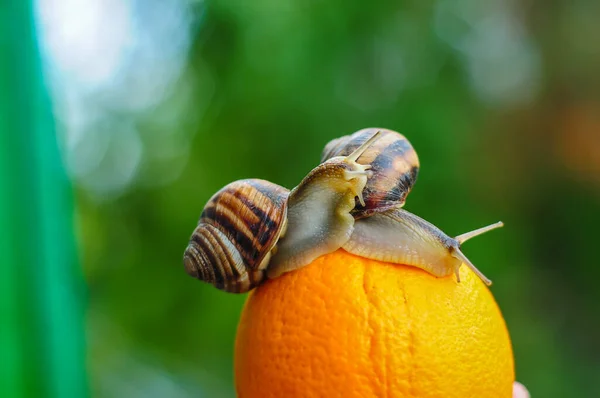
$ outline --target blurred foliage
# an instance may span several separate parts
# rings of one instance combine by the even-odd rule
[[[600,387],[594,378],[600,373],[600,299],[595,241],[600,220],[600,91],[599,2],[580,0],[568,2],[479,2],[474,0],[384,1],[365,4],[337,0],[325,2],[229,1],[179,2],[185,22],[161,25],[153,32],[154,21],[173,14],[149,11],[161,2],[130,2],[129,14],[137,35],[168,49],[173,32],[189,31],[190,40],[177,40],[184,54],[180,74],[165,88],[151,89],[175,65],[172,51],[162,58],[131,50],[108,94],[69,98],[68,69],[55,92],[57,120],[64,133],[65,158],[78,185],[77,223],[82,256],[89,287],[88,358],[94,396],[227,397],[234,396],[232,366],[235,329],[244,296],[228,295],[184,275],[181,256],[204,204],[215,191],[233,180],[251,177],[267,179],[291,189],[316,163],[327,140],[367,127],[384,127],[400,131],[411,140],[421,159],[421,173],[405,207],[454,235],[501,219],[507,227],[466,245],[466,253],[494,282],[492,290],[504,314],[513,339],[518,378],[538,397],[600,397]],[[73,115],[90,115],[94,109],[95,121],[78,130]],[[119,32],[119,13],[109,14],[110,35]],[[132,106],[135,94],[149,101],[145,106]],[[79,114],[67,107],[77,103]],[[101,185],[112,178],[119,183]]]

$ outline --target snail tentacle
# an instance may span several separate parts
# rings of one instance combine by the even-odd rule
[[[501,226],[500,222],[462,235],[455,238],[451,238],[434,225],[407,211],[399,208],[356,220],[353,232],[350,238],[342,248],[351,253],[371,259],[412,266],[422,269],[438,277],[448,276],[454,273],[460,282],[459,269],[463,263],[467,266],[487,285],[491,285],[491,281],[480,271],[473,264],[460,249],[461,243],[468,239]]]

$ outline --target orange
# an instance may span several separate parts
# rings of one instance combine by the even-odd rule
[[[511,344],[504,320],[488,288],[466,267],[461,267],[461,283],[456,282],[455,276],[437,278],[417,268],[368,260],[340,250],[316,260],[308,266],[265,283],[250,294],[242,312],[235,345],[235,381],[239,398],[270,397],[410,397],[511,398],[514,378],[514,368]]]

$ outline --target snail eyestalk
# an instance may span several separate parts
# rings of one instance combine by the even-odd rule
[[[381,134],[381,131],[377,131],[372,137],[367,140],[349,155],[347,157],[347,161],[350,162],[355,162],[376,140],[380,138]]]
[[[451,255],[459,260],[470,268],[486,285],[490,286],[493,282],[485,276],[482,272],[478,270],[472,262],[464,255],[460,249],[460,247],[463,243],[472,238],[478,236],[487,232],[504,226],[503,222],[498,222],[463,234],[462,234],[454,238],[457,241],[458,245],[451,248]],[[456,277],[458,282],[460,282],[459,269],[458,266],[455,270]]]
[[[381,131],[377,131],[373,136],[368,139],[349,155],[345,157],[345,162],[352,164],[353,170],[344,170],[344,178],[348,181],[355,178],[359,178],[370,177],[373,173],[366,170],[371,169],[371,165],[361,165],[356,162],[359,157],[377,140],[381,137]],[[358,199],[361,206],[365,207],[365,201],[362,192],[366,183],[366,180],[364,185],[362,183],[360,188],[354,192]]]
[[[485,276],[482,272],[478,270],[475,266],[462,252],[459,247],[451,247],[451,255],[459,260],[470,268],[487,286],[492,286],[492,281]],[[455,268],[455,274],[458,282],[460,282],[460,277],[459,272],[460,266]]]
[[[499,221],[499,222],[480,228],[473,231],[468,232],[455,237],[454,239],[458,241],[460,246],[461,245],[468,240],[472,238],[480,235],[487,232],[504,226],[503,222]]]

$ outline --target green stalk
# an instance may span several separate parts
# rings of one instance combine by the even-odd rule
[[[3,397],[86,397],[87,392],[84,351],[84,283],[77,261],[73,228],[73,206],[72,191],[61,161],[51,108],[42,77],[39,52],[37,47],[32,8],[30,1],[10,1],[0,8],[0,227],[0,355],[0,389]]]

